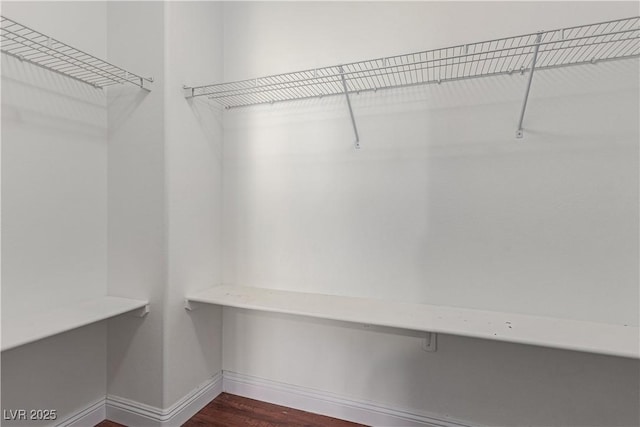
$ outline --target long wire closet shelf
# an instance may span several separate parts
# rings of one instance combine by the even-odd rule
[[[153,78],[140,76],[71,46],[6,17],[2,16],[0,26],[0,50],[4,53],[38,66],[88,84],[98,88],[102,88],[117,84],[131,84],[147,90],[149,83],[153,82]]]
[[[443,48],[345,64],[231,82],[189,87],[185,85],[186,97],[207,97],[228,108],[336,95],[443,82],[465,79],[525,72],[535,69],[546,69],[640,56],[640,16],[622,19],[466,44]]]

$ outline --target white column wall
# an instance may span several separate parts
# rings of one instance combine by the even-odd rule
[[[166,6],[166,102],[165,106],[168,251],[168,284],[165,311],[164,353],[165,362],[164,377],[165,385],[164,406],[168,407],[221,371],[221,309],[207,306],[189,313],[183,308],[186,293],[209,287],[221,281],[222,175],[222,133],[221,112],[202,99],[185,100],[182,84],[201,84],[222,80],[222,2],[168,2]]]
[[[159,408],[163,408],[164,320],[163,306],[166,293],[167,250],[166,245],[165,123],[164,60],[165,5],[161,2],[110,2],[108,6],[108,37],[109,57],[114,63],[154,78],[151,93],[132,86],[120,86],[109,89],[109,228],[108,290],[111,295],[150,300],[151,312],[144,318],[119,317],[109,321],[108,338],[108,394]]]

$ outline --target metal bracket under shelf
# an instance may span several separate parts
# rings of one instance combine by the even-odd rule
[[[184,301],[184,308],[189,311],[191,311],[195,310],[198,306],[199,303],[192,301],[187,298],[185,298]]]
[[[543,32],[539,32],[536,39],[535,46],[532,56],[531,65],[527,84],[518,124],[518,128],[516,134],[516,138],[523,139],[523,122],[527,104],[530,90],[534,73],[539,50]]]
[[[130,313],[131,316],[136,317],[142,318],[146,316],[150,311],[150,304],[146,304],[146,305],[140,308],[135,310]]]
[[[422,344],[422,349],[427,352],[436,352],[437,350],[437,338],[438,334],[436,333],[430,332],[426,332],[425,338],[423,339]]]
[[[356,149],[360,148],[359,136],[351,104],[349,94],[347,83],[345,78],[343,66],[339,68],[339,69],[346,99],[352,124],[354,130],[355,136],[355,140],[354,144]]]

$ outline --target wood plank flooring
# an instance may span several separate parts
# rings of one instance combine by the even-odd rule
[[[183,425],[182,427],[301,427],[364,427],[359,424],[289,408],[226,393],[222,393]],[[109,421],[104,421],[95,427],[125,427],[119,424]]]

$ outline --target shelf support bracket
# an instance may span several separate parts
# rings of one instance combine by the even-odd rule
[[[193,87],[188,87],[190,86],[183,85],[182,88],[183,89],[185,98],[193,98],[194,96],[195,91]]]
[[[197,303],[192,302],[190,299],[186,298],[184,300],[184,308],[188,311],[192,311],[196,309],[197,307]]]
[[[150,304],[146,304],[146,305],[142,307],[131,312],[130,316],[142,318],[146,316],[150,311]]]
[[[346,98],[349,111],[351,120],[353,127],[355,135],[355,148],[360,149],[359,136],[354,116],[351,104],[347,85],[346,80],[344,75],[344,71],[341,66],[339,69]]]
[[[437,350],[437,333],[430,332],[426,332],[425,337],[422,343],[422,347],[424,351],[429,352],[436,352]]]
[[[516,138],[523,139],[523,122],[528,99],[533,77],[539,49],[542,35],[541,31],[537,36],[536,41],[536,45],[534,49],[528,81],[525,92],[524,99],[522,107],[518,124],[518,128],[516,134]]]

